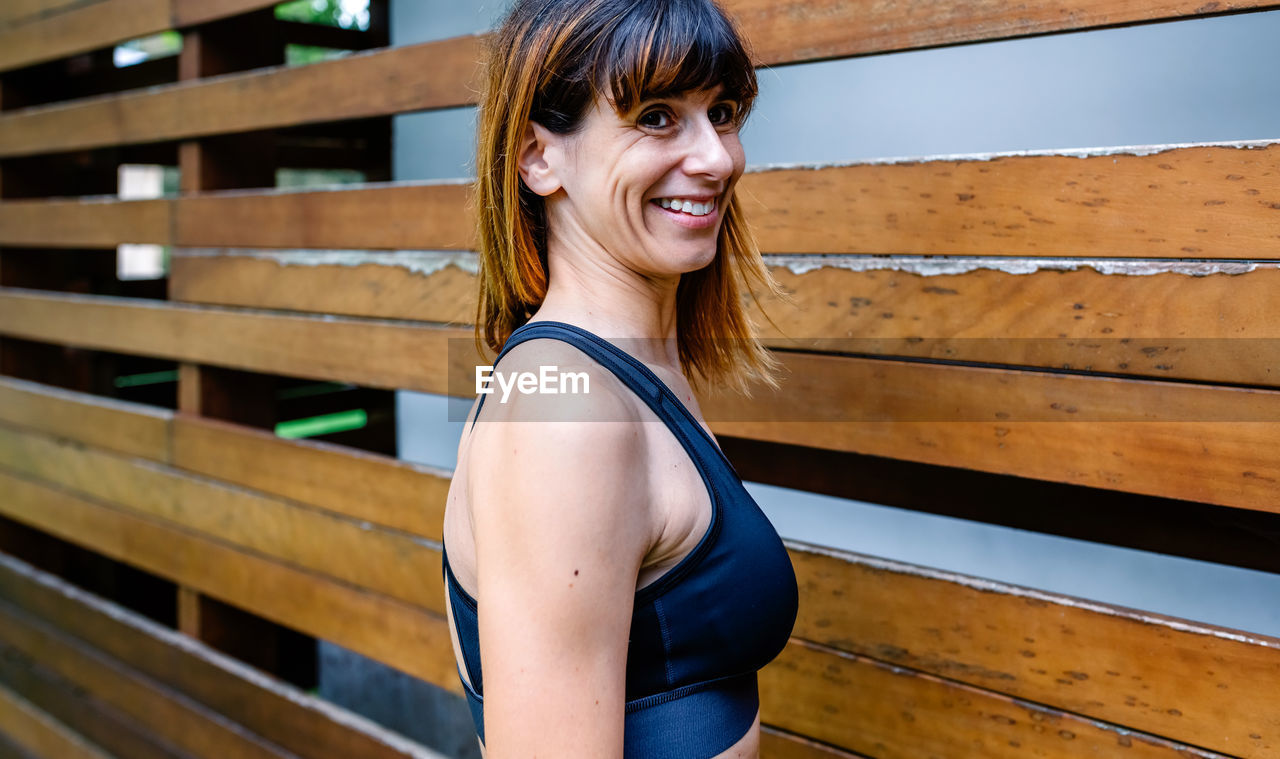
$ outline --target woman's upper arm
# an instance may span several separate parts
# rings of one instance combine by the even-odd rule
[[[472,459],[469,481],[476,542],[480,640],[485,708],[485,740],[488,759],[519,757],[622,757],[626,657],[636,580],[651,534],[640,425],[621,421],[506,421],[491,423],[483,461]],[[604,391],[593,400],[610,420],[625,417],[623,400]]]

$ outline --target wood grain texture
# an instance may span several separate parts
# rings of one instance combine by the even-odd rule
[[[459,106],[474,102],[479,86],[480,35],[469,35],[450,39],[356,53],[338,59],[301,66],[278,66],[96,98],[22,109],[0,117],[0,158],[109,146],[155,142]],[[165,0],[149,0],[163,5]]]
[[[440,541],[445,500],[449,484],[450,472],[321,442],[284,439],[245,427],[179,414],[173,429],[173,465],[179,468],[351,517]]]
[[[0,72],[109,46],[114,43],[163,31],[169,27],[170,16],[169,12],[170,0],[114,0],[105,2],[85,3],[63,9],[59,12],[28,16],[24,23],[0,29]]]
[[[1091,0],[1068,0],[1061,2],[1035,0],[1013,6],[988,0],[971,4],[932,0],[927,2],[851,0],[726,0],[724,7],[742,23],[757,58],[771,64],[882,52],[1118,25],[1241,10],[1262,9],[1275,4],[1177,2],[1154,5]]]
[[[126,562],[300,631],[323,638],[455,692],[461,692],[445,619],[430,612],[264,558],[198,535],[94,502],[6,472],[0,472],[0,486],[8,495],[0,504],[3,515],[117,560]]]
[[[196,756],[235,756],[247,759],[291,759],[291,755],[231,725],[160,684],[143,677],[0,601],[0,639],[5,646],[41,663],[58,675],[76,684],[87,696],[104,701],[134,719],[143,722],[156,736]]]
[[[765,343],[773,348],[911,357],[1251,385],[1273,385],[1280,379],[1280,308],[1272,294],[1280,284],[1280,265],[1272,263],[1225,264],[1215,273],[1202,273],[1216,265],[1157,260],[1092,261],[1086,266],[1077,259],[876,259],[853,256],[770,256],[771,272],[795,303],[783,303],[761,294],[763,309],[751,306]],[[240,249],[179,249],[172,260],[169,297],[178,301],[414,320],[463,325],[473,322],[477,289],[474,254],[442,251],[280,251]]]
[[[212,82],[196,101],[175,96],[182,88],[158,90],[139,99],[75,103],[79,116],[52,124],[61,131],[39,132],[51,115],[35,111],[17,117],[27,122],[12,132],[0,118],[0,144],[15,155],[169,139],[229,131],[242,131],[316,121],[328,121],[474,103],[479,90],[480,34],[374,52],[368,61],[361,56],[294,69],[269,70],[243,76],[256,77],[232,89]],[[977,5],[948,2],[912,3],[877,3],[840,0],[769,2],[762,0],[736,0],[726,6],[740,20],[759,64],[773,65],[993,39],[1189,17],[1209,12],[1260,10],[1276,6],[1269,2],[1227,2],[1210,7],[1192,1],[1148,7],[1108,0],[1024,4],[1015,9],[989,1]],[[110,0],[52,14],[0,33],[0,71],[89,50],[159,31],[234,15],[270,5],[259,0],[146,0],[146,14],[119,11],[142,0]],[[320,69],[332,89],[308,107],[297,95],[314,81],[303,69]],[[224,111],[201,111],[198,101],[223,104]],[[93,123],[107,115],[115,117],[115,124]],[[143,112],[161,119],[149,124]],[[226,93],[241,93],[227,102]]]
[[[760,759],[866,759],[865,755],[856,754],[838,749],[762,724],[760,732]]]
[[[167,200],[142,200],[120,201],[108,198],[60,199],[33,201],[6,201],[0,204],[0,244],[15,247],[112,247],[125,242],[168,244],[172,238],[172,202]]]
[[[474,323],[478,285],[474,272],[479,259],[472,251],[321,251],[311,250],[279,251],[232,248],[174,248],[170,259],[169,297],[172,301],[314,312],[468,325]]]
[[[149,300],[69,295],[0,287],[0,333],[41,341],[66,342],[87,347],[306,378],[339,380],[377,387],[443,392],[448,387],[448,339],[469,338],[471,332],[382,321],[249,312],[171,304]]]
[[[247,192],[239,191],[207,193],[175,202],[174,244],[181,245],[291,247],[314,248],[423,248],[469,250],[474,248],[474,233],[471,214],[467,209],[470,202],[470,184],[463,181],[370,184],[332,190]]]
[[[305,694],[277,679],[268,677],[196,641],[159,626],[149,620],[75,588],[64,581],[11,558],[0,556],[0,588],[6,601],[63,632],[81,640],[101,654],[154,681],[161,682],[188,698],[293,752],[312,759],[344,759],[357,756],[372,759],[434,759],[436,754],[337,706]]]
[[[919,757],[980,757],[998,759],[1032,756],[1060,759],[1077,759],[1082,756],[1160,757],[1220,757],[1224,755],[972,687],[793,639],[784,652],[760,673],[761,714],[764,721],[823,742],[882,759],[903,759]],[[1255,752],[1240,755],[1260,759],[1268,754]]]
[[[73,443],[0,425],[0,464],[6,471],[115,507],[175,529],[179,528],[304,570],[444,614],[443,588],[438,581],[423,581],[441,576],[441,557],[435,544],[328,512],[186,474],[162,465],[126,458]]]
[[[0,377],[0,419],[5,423],[39,431],[60,437],[73,438],[87,445],[158,461],[166,461],[169,456],[171,412],[144,404],[114,400],[10,377]]]
[[[792,354],[782,357],[787,371],[781,395],[759,392],[754,400],[705,395],[700,400],[705,414],[718,434],[812,446],[1252,509],[1275,510],[1274,483],[1280,479],[1280,464],[1273,456],[1280,423],[1248,418],[1276,419],[1275,392],[869,359]],[[356,382],[372,386],[448,393],[451,375],[465,387],[470,370],[448,351],[447,337],[471,339],[468,331],[330,318],[271,315],[83,296],[38,295],[9,289],[0,295],[0,321],[5,332],[25,337],[291,375]],[[195,333],[211,336],[199,342],[184,338]]]
[[[1262,142],[1239,145],[1153,148],[1135,153],[1052,155],[993,155],[989,157],[927,160],[821,168],[780,168],[744,174],[739,186],[744,208],[765,252],[1173,258],[1247,259],[1280,257],[1280,144]]]
[[[867,557],[790,544],[803,602],[793,635],[899,667],[906,667],[1088,717],[1234,755],[1264,757],[1280,748],[1280,640],[1034,590]]]
[[[277,4],[271,0],[50,0],[7,0],[0,15],[0,71],[7,70],[112,46],[118,43],[172,29],[227,17]]]
[[[113,759],[100,749],[72,732],[67,727],[32,705],[4,686],[0,686],[0,725],[4,725],[4,736],[15,746],[37,757],[57,757],[61,759]]]
[[[57,676],[0,641],[0,649],[6,654],[0,657],[0,683],[86,740],[112,756],[133,759],[190,759],[187,755],[160,740],[145,726],[133,721],[116,709],[95,698],[86,695],[75,684]],[[9,759],[8,755],[0,750],[0,759]]]
[[[966,159],[755,170],[744,175],[737,191],[764,253],[889,254],[1119,258],[1280,259],[1280,143],[1258,142],[1154,149],[1150,154],[1002,155]],[[160,242],[192,247],[351,248],[470,250],[474,245],[468,183],[456,182],[370,184],[340,191],[225,191],[168,201],[77,202],[15,201],[0,205],[0,243],[16,245],[105,245],[120,242]],[[172,203],[172,235],[165,236],[166,208]]]

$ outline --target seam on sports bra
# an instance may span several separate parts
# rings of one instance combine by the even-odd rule
[[[692,694],[715,687],[726,682],[748,677],[755,674],[755,672],[742,672],[735,674],[694,683],[670,690],[626,702],[624,712],[628,714],[685,697]]]
[[[664,675],[666,680],[665,685],[669,688],[673,684],[674,675],[671,651],[672,645],[667,617],[660,599],[655,599],[653,603],[655,614],[658,620],[664,655]]]

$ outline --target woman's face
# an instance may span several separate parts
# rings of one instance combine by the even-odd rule
[[[610,259],[649,276],[667,277],[704,268],[714,259],[725,208],[746,163],[734,118],[737,104],[720,96],[721,87],[668,98],[644,101],[620,118],[604,98],[597,98],[580,131],[570,136],[553,135],[538,124],[533,127],[548,144],[542,155],[555,180],[543,186],[545,196],[552,243],[568,244],[579,250],[603,249]]]

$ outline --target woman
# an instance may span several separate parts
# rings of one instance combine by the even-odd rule
[[[756,95],[755,70],[734,27],[710,0],[518,0],[490,42],[487,83],[479,114],[478,187],[481,298],[476,327],[493,350],[503,347],[493,370],[510,378],[545,369],[585,373],[587,393],[481,395],[469,415],[446,508],[444,529],[447,606],[459,671],[487,759],[589,757],[692,759],[759,756],[757,670],[782,651],[795,620],[796,580],[785,549],[703,424],[689,379],[744,389],[753,378],[772,384],[773,361],[753,337],[739,294],[750,280],[778,293],[743,222],[733,191],[746,163],[737,133]]]

